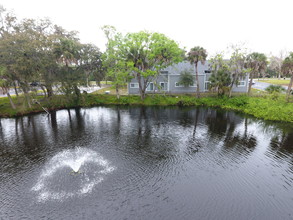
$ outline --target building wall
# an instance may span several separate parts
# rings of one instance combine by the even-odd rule
[[[147,89],[146,93],[161,92],[168,91],[168,75],[159,75],[159,76],[150,80],[150,83],[153,83],[153,89],[152,91],[148,91]],[[128,93],[131,94],[139,94],[138,82],[136,78],[135,78],[131,80],[129,84],[128,82]],[[161,86],[161,83],[166,83],[166,90],[163,90]],[[131,84],[136,84],[134,85],[138,87],[136,88],[131,87],[134,86]],[[143,81],[142,84],[143,85],[144,85]]]
[[[192,86],[186,86],[188,87],[182,86],[176,86],[176,82],[178,83],[180,79],[180,75],[170,75],[169,78],[169,93],[195,93],[196,91],[196,87],[195,74],[194,77],[194,85]],[[198,76],[199,82],[199,84],[200,92],[204,92],[204,87],[205,75],[202,74]]]
[[[245,79],[244,79],[239,82],[243,83],[244,81],[244,85],[233,85],[232,91],[235,92],[237,92],[246,93],[248,90],[249,77],[247,73],[247,77],[246,75]]]
[[[195,75],[195,67],[188,62],[183,62],[170,66],[163,70],[164,72],[157,77],[150,80],[150,82],[153,82],[153,91],[145,91],[148,93],[158,92],[177,93],[196,93],[196,81],[194,86],[190,86],[186,87],[182,86],[176,86],[176,82],[179,82],[180,74],[183,71],[188,71]],[[207,91],[205,84],[209,81],[209,76],[210,78],[211,73],[207,73],[204,71],[209,70],[209,65],[208,60],[203,66],[200,62],[198,66],[199,82],[200,92],[204,92]],[[128,85],[128,94],[139,94],[138,82],[134,77]],[[245,82],[244,85],[233,86],[233,92],[247,92],[248,88],[248,76],[243,80]],[[168,83],[166,90],[162,90],[157,86],[164,82]],[[133,88],[134,83],[138,88]]]

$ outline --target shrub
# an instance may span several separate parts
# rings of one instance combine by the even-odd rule
[[[264,90],[271,94],[274,93],[280,93],[285,91],[285,87],[284,89],[281,85],[271,85],[269,86]]]

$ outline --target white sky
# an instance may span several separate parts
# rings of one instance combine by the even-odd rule
[[[293,0],[173,0],[85,0],[81,1],[73,0],[1,0],[0,2],[7,10],[13,10],[18,18],[42,18],[46,17],[50,18],[52,22],[63,27],[68,30],[76,30],[80,32],[79,37],[83,43],[93,43],[104,51],[106,41],[103,33],[100,28],[104,25],[112,25],[123,33],[145,30],[160,32],[177,41],[181,47],[186,47],[187,50],[195,46],[201,46],[207,49],[210,56],[218,52],[227,50],[227,46],[234,44],[244,43],[249,52],[262,52],[268,55],[271,53],[278,56],[281,50],[289,51],[293,51]]]

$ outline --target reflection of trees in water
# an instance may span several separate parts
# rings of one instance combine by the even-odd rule
[[[236,117],[234,113],[230,112],[226,112],[222,110],[216,110],[208,109],[205,114],[206,114],[206,124],[208,125],[209,135],[213,137],[217,136],[218,137],[220,138],[226,136],[226,132],[229,131],[229,133],[233,133],[235,129],[236,125],[242,122],[242,120],[240,117]]]
[[[152,137],[151,139],[152,131],[153,127],[150,124],[150,116],[149,118],[150,114],[147,115],[147,111],[145,107],[142,107],[137,110],[139,110],[139,114],[137,120],[137,130],[136,143],[139,148],[144,148],[144,149],[153,147],[152,146]]]
[[[67,109],[68,120],[63,121],[62,123],[56,131],[56,135],[58,135],[58,140],[62,141],[63,142],[67,140],[76,139],[80,137],[84,134],[86,129],[85,126],[86,111],[82,111],[82,109],[80,108],[76,108],[74,109]],[[55,123],[55,122],[56,117],[51,118],[54,120],[53,123]],[[60,118],[64,115],[59,115]],[[65,114],[66,116],[65,112],[61,112]],[[62,130],[60,129],[61,127],[62,125]],[[71,113],[74,112],[74,114]]]
[[[3,140],[5,140],[4,137],[3,129],[2,124],[1,117],[0,119],[0,134],[1,140],[5,141]]]
[[[85,127],[85,118],[86,110],[85,112],[84,110],[82,115],[81,110],[80,108],[75,108],[75,115],[77,124],[76,128],[77,127],[80,132],[81,130],[84,131]]]
[[[56,144],[58,141],[58,125],[56,115],[56,111],[51,111],[51,112],[48,118],[48,122],[50,122],[47,124],[51,124],[52,132],[53,136],[52,134],[52,137],[54,140]]]
[[[288,158],[288,155],[291,159],[292,165],[293,167],[293,132],[282,132],[282,134],[278,135],[272,137],[270,143],[271,152],[275,152],[275,155],[279,158]]]
[[[44,141],[46,141],[46,137],[44,131],[44,127],[38,123],[39,116],[31,115],[33,116],[22,117],[14,119],[14,129],[10,129],[6,137],[2,136],[4,141],[0,143],[0,147],[2,152],[0,156],[0,161],[4,157],[1,172],[5,173],[6,171],[9,176],[16,173],[28,168],[28,166],[32,164],[31,162],[39,162],[41,157],[44,150],[43,145]],[[10,166],[5,166],[4,162],[9,165]],[[11,121],[7,123],[12,123]]]
[[[240,149],[238,150],[252,151],[250,150],[254,149],[257,143],[256,137],[253,134],[249,133],[248,134],[247,123],[247,118],[245,118],[244,121],[244,125],[243,134],[240,134],[240,132],[235,133],[235,124],[232,125],[234,126],[229,126],[229,128],[226,133],[226,135],[224,141],[226,149],[227,148],[232,148],[236,146],[241,146],[239,147]]]
[[[267,152],[267,156],[275,158],[274,159],[274,161],[279,161],[277,162],[284,165],[287,174],[292,174],[293,172],[293,132],[292,130],[288,132],[284,130],[280,135],[276,135],[271,138],[269,148],[270,146],[269,152]],[[283,174],[281,178],[284,178],[287,185],[291,187],[293,183],[293,180],[292,175],[285,175]]]
[[[147,157],[152,160],[155,159],[162,160],[160,159],[165,159],[173,155],[172,152],[176,151],[177,144],[176,143],[176,137],[175,133],[173,136],[170,130],[173,125],[168,126],[168,121],[165,119],[177,112],[166,108],[159,108],[139,107],[136,108],[130,108],[128,109],[131,120],[128,122],[132,124],[127,128],[136,131],[134,132],[125,132],[132,135],[122,138],[126,138],[127,142],[131,143],[129,147],[133,147],[132,151],[136,152],[135,154],[140,156],[144,155],[146,160]]]
[[[248,132],[248,118],[243,119],[239,117],[233,112],[224,112],[221,110],[209,110],[206,116],[206,122],[208,126],[208,135],[212,140],[216,140],[221,146],[221,153],[226,156],[233,160],[237,159],[237,160],[245,158],[254,150],[257,144],[257,138],[253,134]],[[241,128],[241,124],[243,124],[243,129],[237,129]]]

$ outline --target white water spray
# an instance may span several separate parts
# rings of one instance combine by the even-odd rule
[[[103,181],[106,174],[110,173],[115,170],[115,167],[111,166],[110,163],[96,152],[92,150],[84,148],[74,148],[76,149],[65,150],[59,153],[52,158],[45,166],[35,186],[33,186],[32,190],[38,192],[38,201],[55,200],[61,200],[72,197],[77,196],[91,192],[94,187],[99,183]],[[65,190],[58,191],[53,187],[49,185],[50,181],[55,178],[54,174],[60,171],[64,171],[64,175],[68,175],[71,173],[65,168],[67,167],[75,173],[79,173],[81,171],[82,175],[78,176],[80,182],[77,183],[76,190]],[[92,164],[95,168],[88,170],[82,168],[88,164]],[[61,186],[63,187],[66,189],[66,186]]]

